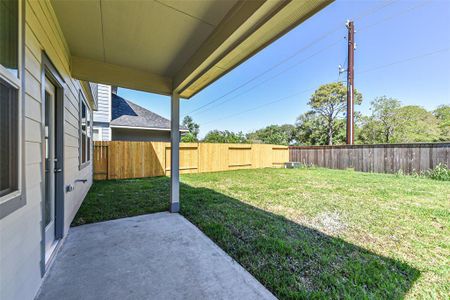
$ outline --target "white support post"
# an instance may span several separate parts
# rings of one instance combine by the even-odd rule
[[[180,121],[179,119],[180,115],[179,106],[179,95],[174,92],[171,97],[171,170],[170,205],[170,212],[175,213],[179,212],[180,207],[179,198],[179,144],[180,140],[179,125]]]

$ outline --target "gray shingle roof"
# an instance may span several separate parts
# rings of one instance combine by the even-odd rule
[[[110,123],[113,126],[141,127],[146,128],[159,129],[170,130],[171,127],[170,120],[167,119],[134,103],[119,96],[115,94],[112,94],[112,119]],[[180,130],[187,130],[187,127],[180,126]]]

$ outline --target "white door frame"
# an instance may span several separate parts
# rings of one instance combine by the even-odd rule
[[[64,111],[64,97],[65,83],[62,77],[43,51],[42,56],[41,83],[41,139],[42,150],[41,187],[42,194],[41,209],[42,213],[41,232],[41,276],[43,276],[50,265],[64,235],[64,201],[65,197],[64,180],[64,124],[65,120]],[[55,241],[53,249],[46,249],[45,203],[45,143],[45,101],[46,89],[51,90],[50,82],[54,88],[54,103],[53,107],[54,113],[54,151],[56,160],[53,161],[54,183],[54,237]]]

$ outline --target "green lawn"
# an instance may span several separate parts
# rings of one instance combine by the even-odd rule
[[[181,213],[242,265],[279,298],[289,299],[304,298],[348,298],[363,299],[428,298],[447,299],[450,291],[450,183],[421,178],[325,169],[260,169],[186,175],[182,176],[181,195]],[[143,179],[95,182],[74,221],[75,225],[159,211],[168,209],[169,181],[167,176]]]

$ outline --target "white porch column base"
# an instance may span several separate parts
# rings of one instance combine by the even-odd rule
[[[179,197],[179,144],[180,140],[179,125],[180,121],[179,100],[179,96],[177,93],[173,93],[171,97],[171,175],[170,198],[170,212],[175,213],[179,212],[180,208]]]

